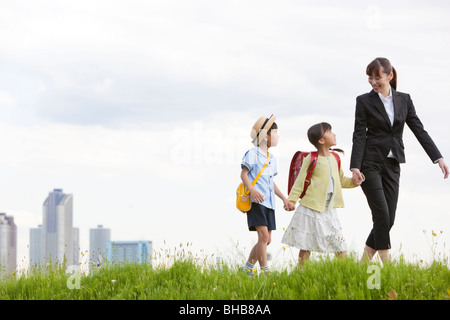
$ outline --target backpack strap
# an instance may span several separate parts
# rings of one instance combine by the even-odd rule
[[[267,155],[267,159],[264,165],[260,171],[251,184],[253,185],[251,186],[255,186],[258,180],[268,165],[270,158],[270,154],[268,151]],[[247,191],[245,193],[246,195],[250,193],[250,192],[247,188]]]
[[[301,193],[300,198],[304,198],[303,197],[305,194],[307,189],[311,183],[311,177],[314,169],[317,163],[317,152],[312,152],[310,153],[311,157],[311,160],[309,168],[304,182],[304,186],[302,194]]]
[[[267,158],[266,162],[258,174],[255,178],[252,183],[252,186],[255,186],[258,179],[259,179],[263,172],[266,168],[268,165],[270,158],[270,153],[268,153],[267,156]]]
[[[339,156],[335,151],[331,151],[331,152],[335,157],[338,165],[338,169],[340,172],[341,166],[341,160]]]

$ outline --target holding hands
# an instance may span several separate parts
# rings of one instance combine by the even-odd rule
[[[352,179],[354,183],[354,184],[358,186],[361,185],[364,180],[364,176],[363,175],[360,171],[359,169],[352,169],[353,177],[352,175]]]
[[[292,211],[295,210],[295,204],[286,199],[283,200],[284,204],[284,209],[288,211]]]
[[[284,205],[284,209],[288,211],[291,211],[295,210],[295,204],[286,199],[275,184],[274,183],[275,188],[275,192],[283,201]],[[252,186],[251,185],[250,194],[256,203],[260,203],[264,202],[264,196],[260,193]]]

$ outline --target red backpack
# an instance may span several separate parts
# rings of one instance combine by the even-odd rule
[[[295,182],[303,164],[303,160],[307,155],[311,153],[311,163],[310,167],[305,178],[303,191],[299,198],[303,198],[305,194],[307,189],[311,183],[311,179],[312,173],[317,163],[317,151],[311,152],[307,152],[297,151],[292,158],[289,170],[288,185],[288,193],[290,192],[292,187]],[[331,152],[335,157],[338,164],[338,168],[340,171],[341,163],[339,155],[336,152],[332,151]]]

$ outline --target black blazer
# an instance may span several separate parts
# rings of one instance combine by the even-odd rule
[[[391,88],[394,108],[394,121],[392,127],[384,106],[378,94],[373,90],[370,92],[357,97],[356,102],[355,123],[353,137],[353,142],[350,168],[354,168],[361,169],[361,164],[363,159],[374,161],[384,161],[391,149],[398,163],[404,163],[405,159],[404,146],[402,138],[405,123],[408,125],[430,158],[433,162],[442,157],[442,156],[432,139],[424,129],[423,125],[417,115],[412,101],[409,94],[398,92]]]

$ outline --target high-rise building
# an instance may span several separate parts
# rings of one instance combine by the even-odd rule
[[[139,262],[143,263],[149,261],[151,257],[152,253],[152,241],[108,241],[106,244],[106,249],[107,261],[112,263],[125,262]]]
[[[107,228],[103,228],[103,225],[98,225],[97,228],[90,228],[90,243],[89,258],[89,262],[98,264],[105,260],[106,260],[106,243],[111,240],[111,230]]]
[[[29,242],[30,253],[29,257],[30,261],[29,260],[30,265],[41,265],[43,264],[42,243],[42,237],[43,239],[42,230],[42,225],[38,225],[38,227],[36,228],[30,228],[30,244]]]
[[[8,216],[4,213],[0,213],[0,273],[4,271],[9,272],[13,272],[16,266],[17,250],[17,228],[14,222],[14,218],[12,216]]]
[[[42,253],[44,261],[53,263],[57,262],[61,263],[65,261],[68,266],[73,264],[74,249],[73,246],[74,242],[73,233],[73,194],[64,194],[62,189],[54,189],[53,192],[50,192],[43,205],[42,243]]]
[[[42,246],[43,240],[42,225],[38,225],[38,228],[30,228],[30,245],[29,243],[30,252],[29,256],[30,258],[30,265],[35,265],[42,266],[45,262]],[[72,264],[77,265],[79,262],[79,256],[80,252],[79,247],[79,228],[73,228],[73,236],[74,240],[73,245],[73,260]]]

